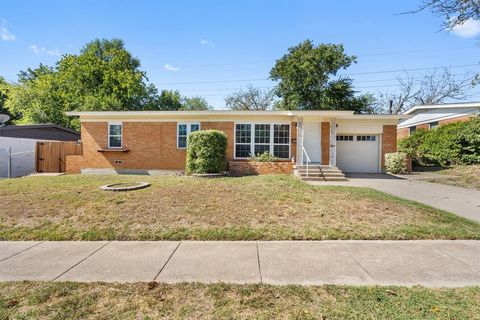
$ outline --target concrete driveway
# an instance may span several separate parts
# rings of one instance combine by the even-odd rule
[[[418,180],[415,176],[411,179],[406,176],[400,177],[383,174],[350,174],[346,176],[350,181],[342,182],[308,182],[315,185],[333,185],[346,186],[367,187],[406,199],[416,201],[433,207],[451,212],[463,217],[480,222],[480,191]]]

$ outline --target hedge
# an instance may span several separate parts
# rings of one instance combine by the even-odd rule
[[[225,171],[227,163],[226,158],[227,137],[224,132],[215,130],[201,130],[189,134],[187,141],[186,172],[188,174],[195,174],[220,173]]]
[[[458,122],[444,125],[430,131],[419,129],[410,136],[400,140],[398,150],[405,153],[421,165],[437,165],[444,166],[461,164],[466,165],[480,163],[480,117],[476,116],[465,122]]]

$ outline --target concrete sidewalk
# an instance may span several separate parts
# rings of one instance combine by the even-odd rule
[[[221,241],[203,242],[194,241],[168,242],[68,242],[0,242],[0,281],[40,280],[55,281],[73,281],[142,282],[155,281],[171,283],[190,281],[207,282],[290,284],[311,285],[333,284],[350,285],[422,285],[432,287],[455,287],[480,285],[480,241],[317,241],[225,242]]]

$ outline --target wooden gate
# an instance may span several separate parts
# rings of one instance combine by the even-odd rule
[[[36,172],[65,172],[66,166],[66,155],[80,155],[82,151],[81,143],[74,141],[38,141],[36,147]]]

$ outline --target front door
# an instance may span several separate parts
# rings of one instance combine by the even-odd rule
[[[312,162],[321,163],[321,137],[320,122],[304,122],[303,126],[304,130],[304,147],[310,158],[310,161]]]

